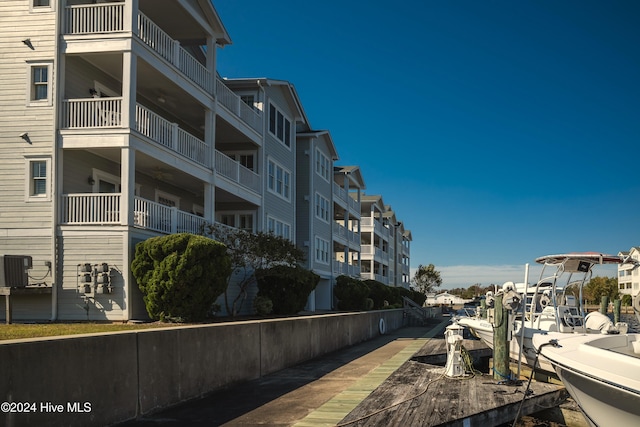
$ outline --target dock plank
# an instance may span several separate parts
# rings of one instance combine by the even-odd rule
[[[337,426],[436,426],[459,425],[462,420],[468,419],[471,425],[499,425],[513,420],[523,397],[527,383],[517,386],[500,383],[488,375],[456,379],[443,376],[445,368],[413,361],[407,361],[399,369],[377,388],[340,422]],[[523,403],[521,415],[533,413],[541,408],[558,405],[566,399],[567,395],[563,387],[557,385],[533,382],[531,386],[532,394]]]

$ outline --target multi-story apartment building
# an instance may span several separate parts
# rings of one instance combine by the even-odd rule
[[[365,187],[358,167],[333,169],[337,151],[328,133],[312,131],[294,86],[286,81],[262,78],[223,80],[216,74],[216,49],[232,41],[210,0],[4,0],[1,5],[0,48],[3,54],[0,64],[0,172],[3,184],[0,202],[0,254],[30,255],[33,260],[32,279],[43,284],[36,293],[12,296],[14,319],[97,319],[124,320],[146,317],[142,298],[129,270],[136,243],[154,236],[179,232],[200,233],[207,223],[217,222],[249,231],[269,231],[301,243],[309,252],[309,267],[324,277],[308,308],[332,308],[332,280],[339,274],[360,274],[360,191]],[[389,245],[398,250],[390,239],[388,223],[363,235],[363,248],[378,248],[387,254],[382,262],[369,258],[364,273],[390,284]],[[374,211],[368,201],[367,227],[384,220],[381,198]]]
[[[410,278],[409,270],[411,232],[405,229],[403,223],[398,220],[395,213],[390,206],[384,204],[382,196],[378,195],[362,195],[361,200],[361,248],[362,252],[361,277],[378,281],[388,285],[408,287]]]
[[[622,264],[618,266],[618,280],[619,292],[624,295],[624,294],[631,295],[632,297],[640,295],[640,269],[636,268],[634,264],[629,263],[627,264]],[[632,247],[628,252],[621,252],[617,255],[628,257],[636,261],[640,261],[640,247]]]
[[[360,168],[356,166],[335,166],[333,173],[333,272],[334,277],[342,275],[359,278],[361,271],[361,200],[362,192],[365,188],[365,183]]]

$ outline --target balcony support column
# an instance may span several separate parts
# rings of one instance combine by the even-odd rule
[[[207,222],[211,223],[215,223],[215,185],[208,183],[204,183],[204,217]]]
[[[211,168],[211,169],[215,169],[215,111],[211,109],[205,109],[205,144],[208,150],[206,162],[207,166]]]
[[[127,146],[122,148],[121,153],[121,185],[120,216],[121,225],[133,225],[133,219],[135,187],[135,150]]]
[[[122,86],[122,94],[123,100],[121,124],[124,128],[135,128],[136,106],[137,76],[137,56],[130,51],[128,51],[123,53]]]
[[[138,4],[138,0],[131,0],[125,2],[124,9],[124,21],[123,23],[124,31],[129,32],[133,34],[138,34],[138,30],[137,19],[139,8]]]

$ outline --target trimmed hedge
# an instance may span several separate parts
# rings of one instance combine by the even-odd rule
[[[315,289],[321,277],[312,272],[301,267],[294,267],[283,265],[279,265],[266,269],[260,269],[256,271],[256,276],[259,290],[257,296],[260,297],[265,297],[271,300],[273,305],[273,313],[278,315],[295,314],[303,310],[310,294]]]
[[[135,257],[131,265],[133,275],[143,295],[143,299],[149,316],[154,320],[199,321],[206,318],[216,300],[226,290],[227,278],[231,273],[231,263],[224,245],[209,238],[187,233],[169,235],[151,238],[136,245]]]
[[[426,299],[425,295],[418,291],[407,289],[402,287],[388,286],[378,281],[372,280],[362,280],[351,278],[347,276],[339,276],[336,280],[336,284],[334,288],[334,293],[338,301],[338,308],[341,310],[367,310],[371,303],[367,304],[367,300],[373,301],[373,309],[398,308],[403,306],[403,296],[412,300],[422,307]]]
[[[334,294],[338,301],[338,309],[343,310],[366,310],[366,299],[368,298],[370,291],[367,285],[361,280],[342,275],[336,278],[336,284],[334,288]]]

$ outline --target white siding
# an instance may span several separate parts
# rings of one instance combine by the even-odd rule
[[[124,265],[123,248],[123,239],[127,235],[115,227],[103,227],[92,227],[85,230],[64,231],[59,244],[61,262],[64,266],[58,300],[58,319],[63,320],[87,320],[87,314],[83,307],[85,303],[82,293],[79,289],[77,265],[87,263],[93,264],[106,263],[111,267],[111,282],[114,287],[114,293],[97,295],[89,300],[89,320],[122,320],[126,318],[127,307],[125,302],[127,277],[131,267]]]
[[[52,252],[53,206],[51,199],[37,202],[26,202],[27,194],[28,158],[51,159],[55,140],[53,102],[43,106],[27,106],[30,77],[29,62],[47,62],[51,69],[52,78],[48,81],[54,97],[56,92],[55,47],[55,12],[31,13],[29,7],[30,2],[25,0],[3,0],[0,4],[0,50],[1,54],[0,67],[0,145],[0,178],[1,186],[0,209],[0,254],[32,255],[34,267],[30,272],[32,283],[44,281],[51,285],[51,275],[36,281],[48,273],[44,261],[55,262]],[[48,319],[51,315],[51,295],[13,297],[14,319]],[[53,164],[47,172],[49,192],[52,188]],[[28,132],[30,142],[23,140],[19,135]],[[33,49],[22,42],[29,38]],[[4,317],[4,309],[0,315]]]

